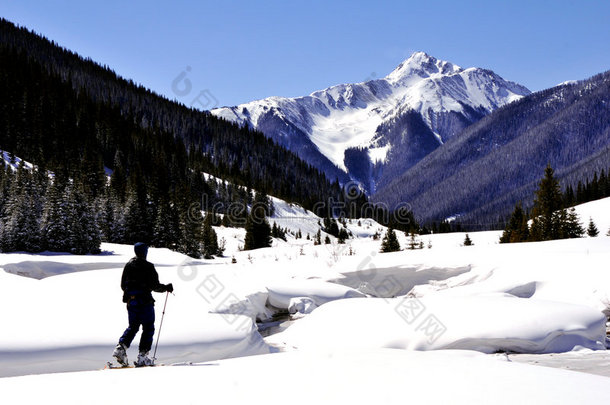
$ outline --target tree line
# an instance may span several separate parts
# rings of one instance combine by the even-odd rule
[[[524,211],[521,202],[517,203],[505,229],[500,239],[500,243],[509,243],[529,241],[541,241],[581,237],[585,231],[574,208],[566,208],[566,197],[562,194],[558,180],[555,178],[554,171],[551,166],[547,165],[543,179],[539,182],[539,187],[535,194],[534,204],[530,214]],[[570,195],[569,191],[566,195]]]

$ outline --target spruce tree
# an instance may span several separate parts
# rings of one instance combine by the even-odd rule
[[[346,229],[347,228],[342,227],[339,232],[338,235],[338,243],[340,244],[344,244],[345,242],[349,237],[349,235]]]
[[[408,244],[408,246],[409,250],[413,250],[417,249],[420,243],[417,239],[414,231],[411,231],[410,234],[410,238]]]
[[[41,223],[41,235],[45,249],[50,251],[59,252],[66,252],[70,251],[68,244],[70,237],[71,230],[68,221],[67,202],[65,196],[65,186],[63,179],[56,177],[53,181],[49,182],[48,190],[47,190]]]
[[[530,240],[550,240],[560,238],[561,230],[561,220],[558,211],[563,208],[562,201],[562,196],[558,182],[554,176],[554,172],[550,165],[547,165],[544,177],[539,184],[539,188],[536,192],[536,196],[532,212],[532,218],[535,219],[532,224],[532,228],[530,234]]]
[[[70,228],[70,235],[69,239],[70,247],[70,252],[76,254],[86,254],[90,253],[95,254],[100,252],[101,236],[95,217],[92,206],[89,202],[84,190],[81,184],[76,185],[74,184],[68,187],[67,204],[68,221]]]
[[[385,253],[386,252],[393,252],[401,250],[400,245],[394,230],[389,227],[382,241],[381,247],[380,251]]]
[[[17,169],[16,178],[12,183],[9,191],[9,195],[4,207],[2,232],[1,237],[1,244],[3,252],[18,251],[37,252],[41,250],[40,223],[42,212],[40,205],[42,197],[37,190],[34,184],[34,180],[29,170],[25,168],[22,161]]]
[[[587,232],[588,236],[592,237],[596,237],[599,235],[599,231],[592,219],[590,216],[589,226],[588,224]]]
[[[529,235],[528,219],[522,208],[521,202],[517,203],[509,221],[500,239],[500,243],[511,243],[528,241]]]
[[[275,209],[274,205],[270,197],[264,192],[260,191],[261,192],[256,192],[253,200],[253,204],[252,208],[256,211],[257,208],[262,208],[265,217],[270,217],[274,215]]]
[[[176,209],[175,204],[171,203],[168,198],[163,198],[158,205],[158,209],[153,231],[152,245],[158,247],[163,247],[175,250],[177,249],[180,239],[180,227],[179,216]]]
[[[314,245],[320,245],[322,244],[321,237],[321,231],[319,228],[314,237]]]
[[[125,206],[122,217],[123,236],[122,243],[129,244],[133,244],[137,242],[143,242],[150,243],[150,236],[148,232],[147,233],[148,227],[146,212],[145,202],[141,199],[135,191],[130,191],[126,199]]]
[[[246,227],[246,232],[244,250],[251,250],[261,248],[270,247],[272,242],[271,235],[271,227],[268,221],[265,217],[259,218],[261,217],[256,216],[251,213],[247,218]]]
[[[203,246],[203,252],[204,258],[208,259],[212,259],[214,255],[219,254],[219,245],[217,235],[215,231],[212,226],[214,214],[212,213],[207,213],[204,219],[203,224],[202,234]]]
[[[560,219],[559,218],[561,229],[559,238],[579,238],[583,236],[585,232],[585,230],[582,226],[579,218],[574,207],[573,207],[568,210],[564,209],[560,211],[559,215]]]

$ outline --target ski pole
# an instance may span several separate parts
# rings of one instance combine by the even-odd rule
[[[166,297],[164,305],[158,333],[157,339],[153,356],[153,362],[156,361],[156,354],[159,340],[160,336],[161,329],[163,324],[163,320],[167,303],[168,298],[169,294],[169,291],[166,292]]]

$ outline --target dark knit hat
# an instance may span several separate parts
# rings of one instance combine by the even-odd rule
[[[141,258],[146,259],[148,250],[148,246],[145,243],[139,242],[134,245],[134,250],[137,257]]]

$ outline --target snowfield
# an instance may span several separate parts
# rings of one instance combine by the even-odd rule
[[[504,245],[498,244],[500,231],[469,233],[475,246],[463,247],[464,233],[420,236],[424,249],[381,254],[373,233],[386,230],[372,220],[350,221],[346,226],[356,237],[347,243],[316,246],[305,235],[317,231],[317,216],[277,200],[274,220],[295,232],[302,230],[303,239],[276,240],[272,248],[241,252],[245,233],[240,229],[215,228],[226,241],[225,257],[212,260],[196,260],[166,249],[150,249],[149,260],[155,264],[162,283],[173,282],[176,295],[169,295],[157,356],[159,363],[184,366],[121,370],[102,370],[128,321],[119,285],[122,268],[133,254],[132,246],[103,244],[101,255],[78,256],[60,253],[28,254],[0,254],[0,307],[0,391],[6,403],[132,403],[136,401],[189,403],[246,401],[253,403],[402,403],[411,400],[423,403],[597,403],[610,398],[610,357],[607,353],[606,320],[610,312],[610,237],[604,236],[610,225],[610,198],[576,207],[584,224],[591,216],[602,233],[596,238]],[[280,331],[263,338],[258,329],[272,324]],[[157,293],[157,329],[166,295]],[[128,353],[131,360],[136,358],[138,336]],[[407,247],[408,237],[398,232],[401,247]],[[558,370],[564,367],[585,372]]]
[[[490,357],[474,352],[452,351],[416,352],[387,349],[370,350],[323,352],[292,352],[232,359],[190,367],[168,367],[56,374],[0,379],[0,388],[3,398],[13,398],[22,403],[100,404],[169,403],[194,404],[238,404],[242,403],[279,404],[403,404],[412,402],[419,404],[588,404],[606,403],[610,399],[609,378],[543,367],[531,366],[506,361],[505,356]]]

